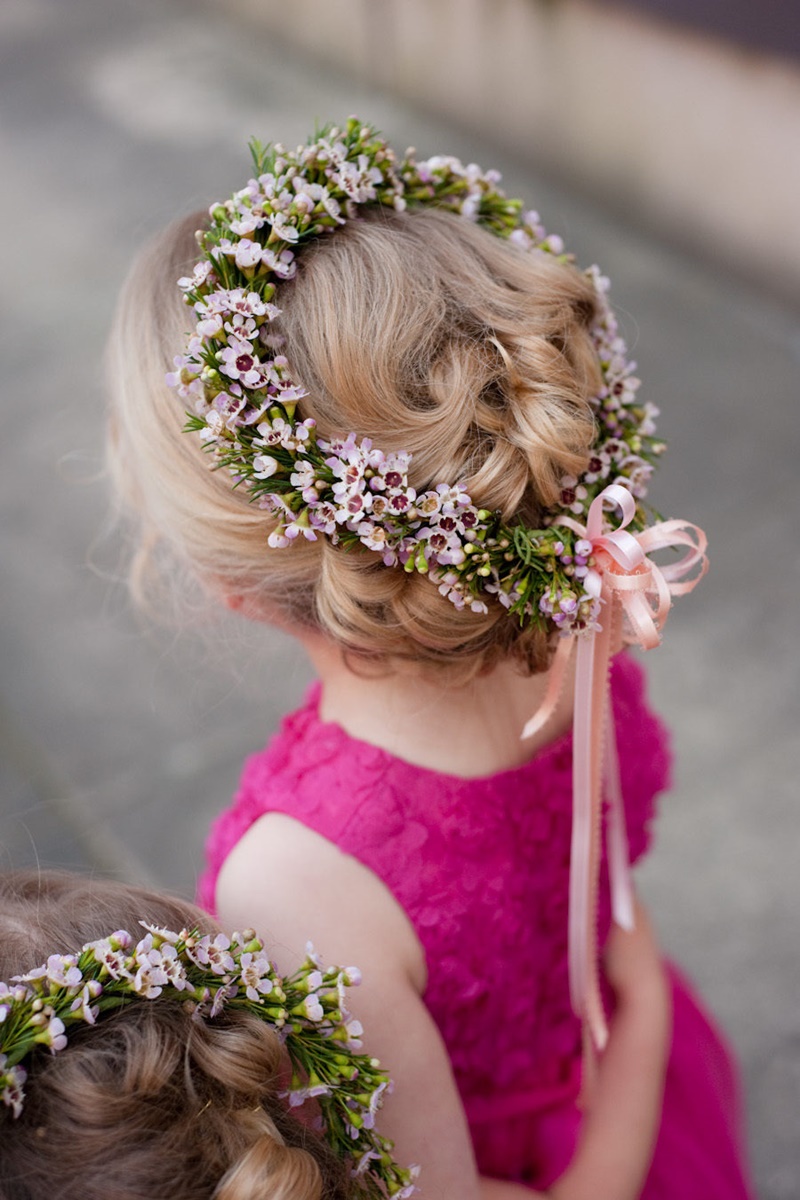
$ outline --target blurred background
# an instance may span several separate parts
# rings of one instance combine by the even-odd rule
[[[584,264],[601,263],[670,451],[651,496],[657,509],[701,524],[711,538],[712,570],[702,587],[672,613],[666,649],[648,655],[653,698],[674,729],[677,763],[674,791],[664,800],[655,853],[640,875],[664,943],[695,977],[739,1049],[747,1086],[752,1150],[762,1198],[800,1197],[800,1023],[798,747],[798,424],[796,409],[800,324],[800,9],[788,0],[375,0],[229,0],[224,7],[193,0],[3,0],[0,10],[2,273],[2,605],[0,609],[0,866],[60,864],[193,892],[208,821],[230,798],[245,753],[261,746],[310,680],[307,666],[276,631],[218,619],[181,630],[153,630],[136,619],[119,578],[125,550],[111,524],[103,464],[103,346],[116,293],[137,246],[174,216],[225,196],[248,178],[247,139],[304,141],[316,123],[357,113],[383,130],[398,150],[451,154],[502,170],[509,193],[525,197]]]

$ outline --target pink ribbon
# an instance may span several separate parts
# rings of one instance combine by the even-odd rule
[[[568,516],[558,521],[592,544],[592,564],[583,583],[587,593],[603,602],[602,628],[560,640],[543,704],[521,733],[524,739],[541,729],[555,710],[576,644],[575,698],[573,736],[573,816],[570,869],[569,918],[569,976],[572,1008],[585,1024],[595,1049],[604,1049],[608,1035],[599,982],[597,935],[597,902],[599,881],[603,785],[610,808],[607,837],[613,918],[622,928],[633,929],[634,903],[614,729],[609,709],[609,673],[612,651],[623,642],[649,649],[658,645],[673,597],[690,592],[707,570],[706,536],[698,527],[682,521],[660,522],[637,534],[627,531],[637,508],[631,493],[621,485],[611,484],[591,503],[585,527]],[[662,568],[647,556],[664,548],[684,548],[682,559]],[[618,525],[609,531],[605,506],[612,503],[622,514]]]

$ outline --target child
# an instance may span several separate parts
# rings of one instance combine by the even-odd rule
[[[655,795],[667,784],[665,732],[646,707],[640,668],[625,655],[607,663],[623,640],[655,645],[672,595],[692,588],[686,571],[703,563],[701,534],[677,521],[648,526],[641,502],[660,444],[604,298],[605,280],[573,268],[560,243],[497,189],[497,177],[445,158],[397,163],[386,144],[354,120],[293,155],[254,147],[257,178],[204,220],[204,260],[191,270],[193,218],[174,227],[139,261],[122,302],[112,343],[112,463],[120,490],[141,520],[140,585],[168,547],[226,605],[294,632],[319,671],[320,684],[265,751],[248,761],[238,797],[212,833],[201,899],[228,924],[262,924],[278,948],[301,944],[310,932],[337,957],[359,961],[367,980],[358,1004],[371,1030],[369,1048],[394,1065],[398,1085],[385,1114],[402,1159],[419,1162],[428,1195],[477,1194],[472,1152],[482,1176],[559,1195],[733,1200],[748,1194],[740,1158],[734,1080],[728,1055],[684,984],[671,975],[674,1027],[658,1137],[646,1181],[653,1131],[646,1118],[662,1084],[651,1069],[649,1103],[604,1142],[605,1160],[589,1190],[575,1167],[593,1136],[592,1050],[604,1047],[609,1000],[596,976],[597,944],[606,945],[612,917],[630,929],[634,906],[626,860],[644,853]],[[624,820],[613,737],[601,752],[607,674],[616,729]],[[659,571],[647,554],[665,544],[687,547],[685,562]],[[622,1112],[642,1082],[601,1073]],[[608,873],[600,849],[601,759],[606,758]],[[655,1005],[646,1061],[656,1062],[664,1027]],[[575,712],[567,693],[575,644]],[[176,276],[194,313],[174,301]],[[184,354],[181,333],[198,322]]]
[[[0,1054],[0,1164],[0,1197],[7,1200],[201,1200],[262,1200],[266,1194],[293,1200],[344,1200],[355,1192],[343,1164],[326,1143],[297,1122],[278,1095],[282,1052],[274,1021],[265,1007],[228,1000],[218,1015],[200,1019],[196,993],[174,983],[181,972],[216,993],[223,980],[212,962],[232,967],[231,946],[205,914],[179,898],[60,872],[23,871],[0,876],[0,980]],[[198,932],[191,959],[177,937],[182,930],[209,932],[207,953]],[[23,1058],[13,1052],[22,1043],[30,1044]]]

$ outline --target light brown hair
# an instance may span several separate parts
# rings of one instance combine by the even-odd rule
[[[350,1190],[343,1166],[319,1137],[295,1121],[278,1097],[282,1052],[275,1029],[248,1012],[231,1012],[213,1020],[195,1020],[181,1002],[162,998],[135,1003],[102,1015],[95,1026],[71,1026],[68,1047],[53,1057],[44,1051],[27,1061],[26,1099],[19,1119],[0,1105],[0,1200],[253,1200],[346,1200]],[[51,954],[76,952],[86,943],[126,927],[135,937],[139,919],[174,929],[196,926],[206,932],[216,929],[206,914],[177,898],[101,880],[87,880],[67,873],[27,871],[0,876],[0,978],[6,980],[43,963]]]
[[[384,451],[405,449],[413,454],[409,482],[419,490],[441,483],[464,482],[474,503],[537,527],[544,509],[558,501],[561,476],[583,470],[595,432],[589,399],[600,387],[599,365],[590,332],[596,296],[586,276],[543,253],[522,251],[463,218],[433,209],[402,214],[367,209],[363,216],[301,250],[296,279],[281,285],[276,299],[283,313],[273,328],[283,334],[293,377],[309,391],[300,413],[315,418],[319,434],[368,436]],[[192,323],[174,283],[199,255],[192,234],[201,219],[193,215],[169,229],[142,254],[123,292],[111,341],[109,361],[113,404],[109,461],[120,493],[139,522],[140,538],[133,578],[140,593],[157,574],[164,548],[206,582],[245,599],[249,610],[322,632],[362,659],[412,661],[465,680],[509,655],[530,672],[547,666],[548,638],[516,621],[492,601],[487,615],[455,610],[427,578],[384,567],[378,555],[364,548],[343,551],[321,536],[314,544],[299,538],[289,549],[269,549],[266,538],[276,518],[253,506],[224,472],[213,472],[197,438],[182,434],[183,403],[162,382]]]

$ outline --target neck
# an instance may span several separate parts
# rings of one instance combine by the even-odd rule
[[[523,676],[508,662],[464,685],[452,686],[414,673],[403,664],[389,667],[385,672],[374,676],[355,674],[345,662],[339,649],[324,639],[312,636],[302,640],[322,683],[320,718],[340,724],[350,736],[377,746],[416,765],[464,777],[483,776],[521,765],[568,729],[571,722],[571,687],[569,681],[554,716],[537,735],[522,742],[520,731],[542,702],[547,684],[547,675]]]

